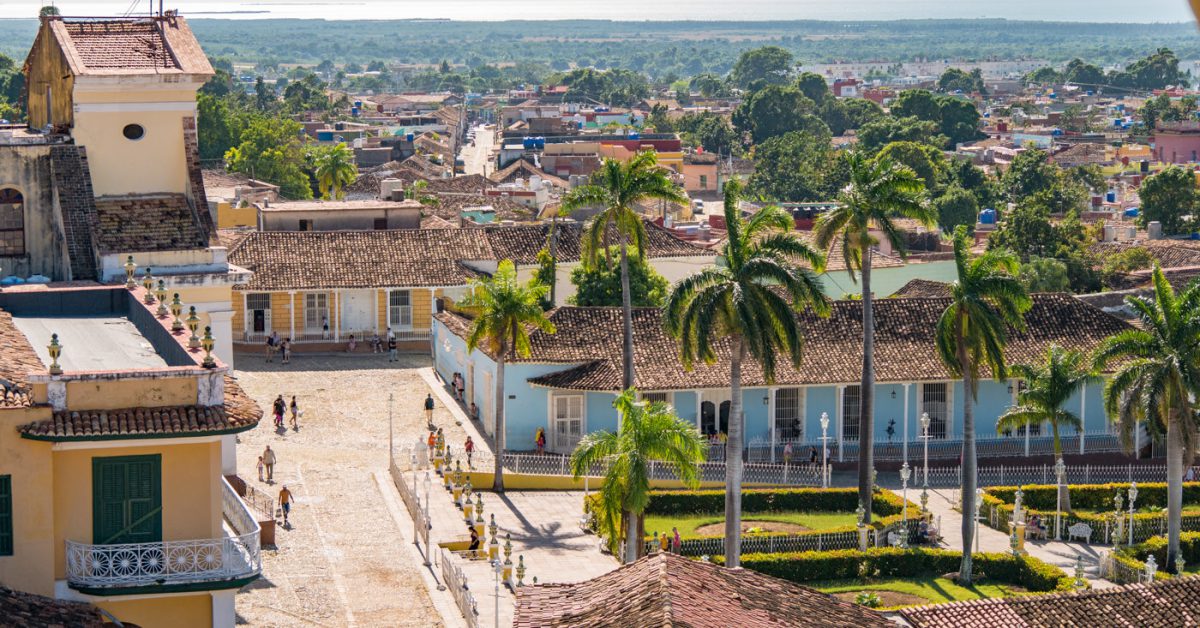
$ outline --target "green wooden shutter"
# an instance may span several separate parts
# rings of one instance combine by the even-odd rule
[[[14,552],[14,537],[13,528],[11,475],[2,475],[0,479],[0,556],[11,556]]]
[[[115,544],[157,542],[161,540],[161,455],[129,456],[93,459],[93,544]]]

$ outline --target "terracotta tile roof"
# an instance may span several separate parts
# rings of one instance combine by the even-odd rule
[[[463,285],[478,274],[461,264],[461,260],[492,260],[494,254],[480,229],[410,229],[404,230],[318,232],[256,232],[247,236],[229,252],[229,261],[254,273],[250,281],[239,287],[249,290],[292,290],[388,287],[438,287]]]
[[[233,378],[226,377],[224,389],[225,404],[218,406],[188,406],[148,407],[110,410],[56,411],[50,419],[27,424],[17,429],[23,437],[38,440],[61,441],[103,439],[126,439],[171,436],[193,436],[239,432],[256,426],[262,415],[261,409],[244,392]]]
[[[31,405],[32,401],[27,376],[31,372],[41,372],[46,370],[25,335],[16,328],[9,313],[0,309],[0,408],[9,407],[21,407]]]
[[[473,174],[444,179],[436,179],[428,181],[424,193],[436,193],[451,192],[475,194],[480,194],[484,189],[496,186],[489,178],[479,174]]]
[[[621,388],[621,308],[561,307],[548,315],[557,328],[556,334],[531,333],[531,357],[515,360],[530,363],[564,363],[572,367],[529,380],[535,385],[580,390],[614,391]],[[878,382],[902,382],[952,379],[935,353],[934,333],[937,321],[949,302],[947,298],[902,298],[876,300],[876,376]],[[857,382],[861,375],[861,301],[836,301],[830,318],[820,318],[807,312],[799,316],[805,341],[804,360],[798,370],[781,363],[775,372],[777,385],[813,385]],[[1051,343],[1090,352],[1107,336],[1130,327],[1115,317],[1065,294],[1036,294],[1033,307],[1026,316],[1028,328],[1024,333],[1010,332],[1006,356],[1011,363],[1030,363],[1039,359]],[[635,356],[635,385],[641,390],[663,390],[728,387],[728,345],[722,341],[715,348],[718,358],[714,365],[696,364],[691,372],[685,370],[678,356],[678,343],[665,333],[661,309],[635,307],[633,319]],[[468,324],[459,314],[445,312],[435,315],[453,333],[463,335]],[[751,361],[743,364],[743,386],[766,385],[760,369]]]
[[[183,17],[168,16],[160,18],[104,19],[60,19],[50,21],[50,30],[59,44],[72,71],[77,75],[182,74],[209,76],[215,73]]]
[[[537,254],[548,242],[550,223],[541,223],[536,225],[504,228],[489,228],[488,237],[497,259],[511,259],[518,264],[535,264]],[[646,221],[647,241],[645,245],[648,259],[711,255],[711,253],[680,239],[668,230],[652,222]],[[556,252],[560,262],[575,262],[581,259],[582,251],[581,240],[583,225],[577,222],[558,223],[559,233]]]
[[[208,238],[184,195],[180,194],[96,197],[95,204],[99,221],[96,239],[100,253],[115,253],[178,250],[204,248],[208,247]]]
[[[1145,248],[1160,264],[1164,268],[1200,266],[1200,241],[1172,239],[1152,240],[1143,240],[1095,243],[1091,248],[1091,252],[1102,262],[1113,254],[1135,247]]]
[[[943,282],[934,281],[918,278],[914,278],[908,282],[898,290],[890,296],[896,298],[933,298],[949,296],[950,284]]]
[[[434,215],[454,223],[459,222],[460,214],[464,209],[487,207],[491,206],[496,212],[496,220],[519,222],[528,222],[536,220],[535,211],[531,208],[509,199],[501,197],[486,196],[481,194],[447,192],[431,194],[438,200],[437,204],[427,205],[424,211],[427,215]]]
[[[744,569],[731,569],[666,553],[656,553],[587,582],[568,584],[545,584],[522,587],[517,590],[514,628],[659,628],[667,626],[694,628],[764,628],[790,626],[821,628],[896,628],[894,624],[875,611],[843,601],[809,588]]]
[[[569,183],[560,177],[550,174],[539,168],[522,157],[503,169],[494,172],[486,177],[496,184],[512,182],[519,176],[527,179],[531,176],[536,175],[558,187],[564,189],[569,187]]]
[[[0,618],[3,618],[3,625],[9,628],[99,628],[105,624],[104,618],[96,608],[88,604],[76,602],[70,602],[13,590],[0,585]]]
[[[1151,626],[1200,626],[1200,578],[1193,576],[1150,584],[1135,584],[1077,593],[1067,593],[957,602],[908,608],[899,611],[905,619],[918,628],[1064,628],[1113,627],[1136,628]]]

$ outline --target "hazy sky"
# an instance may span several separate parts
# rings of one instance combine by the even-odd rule
[[[1119,2],[1112,0],[323,0],[311,2],[300,0],[164,0],[165,8],[176,8],[186,15],[211,17],[365,19],[445,18],[465,20],[550,19],[583,18],[625,20],[778,20],[801,19],[836,20],[874,20],[994,17],[1016,19],[1099,22],[1178,22],[1192,19],[1186,0],[1141,0],[1137,2]],[[91,16],[123,15],[131,9],[144,14],[151,0],[54,0],[64,15]],[[46,0],[0,0],[0,18],[32,17]]]

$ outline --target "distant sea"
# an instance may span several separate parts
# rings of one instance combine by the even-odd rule
[[[448,19],[470,21],[592,19],[631,21],[695,20],[700,21],[821,20],[833,21],[1000,18],[1016,20],[1134,23],[1179,22],[1193,19],[1186,0],[1141,0],[1137,2],[1120,2],[1113,0],[837,0],[327,0],[311,2],[292,0],[164,0],[165,9],[175,8],[191,18],[279,19],[284,18],[344,20]],[[40,6],[53,1],[66,16],[107,16],[149,12],[151,0],[0,0],[0,18],[35,17]]]

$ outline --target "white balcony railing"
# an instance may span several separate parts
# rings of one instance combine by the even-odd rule
[[[129,544],[94,545],[67,540],[67,581],[73,588],[106,588],[205,583],[238,580],[254,576],[261,572],[260,529],[252,514],[226,481],[222,479],[222,497],[224,516],[237,535],[220,538]]]

